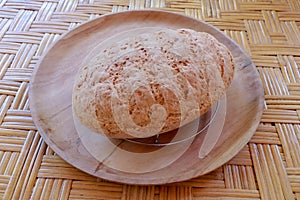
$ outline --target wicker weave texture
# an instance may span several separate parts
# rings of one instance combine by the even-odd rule
[[[4,199],[122,199],[126,200],[155,199],[240,199],[296,199],[300,200],[300,77],[299,73],[300,61],[300,0],[294,0],[44,0],[0,0],[0,196]],[[64,33],[84,22],[108,13],[136,9],[150,9],[163,10],[180,13],[205,21],[217,27],[243,47],[253,60],[260,74],[265,92],[265,109],[259,127],[250,142],[231,161],[207,175],[183,182],[166,185],[146,186],[134,186],[109,182],[86,174],[66,163],[48,147],[40,136],[32,120],[28,100],[28,86],[33,70],[48,47]]]

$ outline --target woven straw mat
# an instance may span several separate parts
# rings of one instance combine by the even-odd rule
[[[300,60],[300,0],[294,0],[189,0],[26,0],[0,0],[0,196],[4,199],[126,199],[130,200],[151,199],[253,199],[300,199],[300,78],[299,74]],[[32,120],[28,99],[28,86],[33,70],[48,47],[64,33],[82,23],[108,13],[136,9],[151,9],[164,10],[184,14],[207,22],[217,27],[243,47],[256,65],[262,79],[265,95],[265,106],[260,125],[249,143],[229,162],[209,174],[183,182],[165,185],[145,186],[137,186],[115,183],[96,178],[73,167],[60,158],[41,138]]]

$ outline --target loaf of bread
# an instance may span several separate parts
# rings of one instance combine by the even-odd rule
[[[232,81],[235,68],[233,58],[229,50],[210,34],[187,29],[174,30],[165,28],[152,33],[141,34],[121,40],[103,49],[79,70],[75,82],[72,99],[73,111],[80,122],[93,131],[115,138],[142,138],[164,133],[177,128],[191,122],[209,110],[224,94]]]

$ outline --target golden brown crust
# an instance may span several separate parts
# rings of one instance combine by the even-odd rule
[[[212,36],[206,33],[201,33],[188,29],[173,30],[163,29],[154,33],[144,34],[131,38],[125,39],[103,50],[85,66],[81,68],[76,79],[73,94],[73,108],[76,115],[83,124],[94,131],[113,137],[121,138],[142,137],[148,137],[175,129],[190,122],[209,110],[212,105],[225,93],[233,78],[234,66],[233,58],[229,50]]]

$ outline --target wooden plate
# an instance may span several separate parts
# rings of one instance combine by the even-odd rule
[[[82,25],[69,32],[53,45],[41,60],[39,66],[34,73],[30,85],[30,107],[34,121],[40,133],[48,145],[65,160],[74,166],[88,173],[98,177],[118,182],[134,184],[161,184],[185,180],[210,172],[228,161],[242,149],[250,139],[258,126],[262,113],[264,97],[262,86],[258,73],[251,60],[239,46],[217,29],[205,23],[182,15],[165,12],[148,10],[146,11],[132,11],[106,15]],[[121,145],[105,137],[90,133],[84,134],[84,128],[79,125],[73,117],[71,101],[73,84],[76,73],[89,52],[99,43],[117,34],[124,35],[140,30],[156,29],[160,27],[166,27],[174,29],[181,28],[187,28],[210,33],[231,50],[237,66],[233,82],[226,94],[221,101],[221,105],[214,122],[207,131],[189,141],[167,147],[147,147],[126,142]]]

